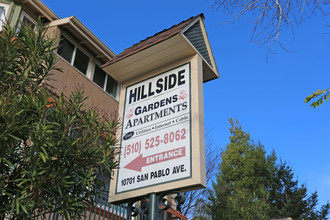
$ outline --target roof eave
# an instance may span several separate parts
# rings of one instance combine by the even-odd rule
[[[34,9],[44,17],[50,21],[50,22],[56,20],[60,18],[50,9],[41,1],[39,0],[17,0],[15,1],[24,4],[26,4],[30,6]]]
[[[174,63],[182,59],[193,56],[195,54],[195,50],[185,41],[181,34],[177,34],[166,40],[145,49],[137,53],[135,53],[125,58],[121,59],[116,62],[106,65],[102,66],[102,69],[112,76],[115,79],[119,82],[126,82],[138,77],[139,77],[148,72],[153,71],[158,68]]]
[[[204,83],[215,79],[219,78],[219,74],[215,63],[216,62],[212,63],[214,67],[211,66],[199,52],[191,43],[186,37],[183,33],[180,33],[180,34],[186,41],[191,47],[195,52],[197,54],[200,56],[203,62],[203,81]],[[212,57],[213,59],[213,54]]]
[[[197,54],[199,54],[203,61],[204,71],[204,82],[207,82],[220,77],[211,46],[209,41],[205,27],[204,20],[205,18],[203,13],[201,13],[201,14],[197,16],[195,20],[193,21],[183,29],[180,33],[192,47],[193,47]],[[191,43],[184,34],[187,30],[193,26],[196,22],[200,22],[202,32],[205,43],[210,57],[211,62],[211,66],[205,59],[199,52]]]
[[[206,33],[204,25],[202,25],[203,29],[203,36],[207,45],[208,51],[211,57],[211,65],[205,59],[186,37],[183,33],[196,23],[199,22],[203,23],[204,16],[201,14],[197,16],[179,32],[164,40],[145,48],[139,48],[139,50],[118,59],[111,60],[102,66],[103,69],[114,77],[118,82],[126,82],[142,75],[145,73],[161,66],[165,66],[175,62],[198,54],[201,58],[203,62],[203,81],[206,82],[218,78],[219,74],[217,68],[209,42]],[[173,59],[175,56],[176,60]]]
[[[212,68],[208,63],[199,53],[196,49],[183,34],[180,33],[162,42],[137,53],[131,55],[116,62],[102,67],[102,69],[112,76],[115,79],[119,82],[123,83],[134,79],[139,77],[148,72],[153,71],[162,67],[173,64],[181,60],[185,60],[198,54],[202,58],[203,62],[203,81],[206,82],[218,78],[219,76],[216,69]]]
[[[70,16],[72,17],[69,17],[53,21],[48,24],[48,27],[58,26],[59,27],[65,27],[69,26],[72,32],[79,33],[79,35],[85,39],[87,43],[91,44],[95,49],[101,53],[100,56],[105,56],[105,58],[109,60],[116,56],[116,54],[110,49],[98,38],[78,19],[74,16]]]

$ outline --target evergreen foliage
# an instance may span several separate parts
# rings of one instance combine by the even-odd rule
[[[318,204],[317,193],[316,191],[310,196],[307,195],[307,187],[304,185],[299,186],[298,181],[294,179],[294,174],[292,168],[285,163],[281,161],[276,167],[272,180],[270,190],[270,194],[269,201],[271,205],[270,215],[273,217],[281,217],[288,216],[294,219],[326,219],[329,212],[330,204],[328,203],[322,206],[320,210],[316,210],[316,205]]]
[[[55,212],[65,215],[67,219],[79,217],[88,205],[93,203],[95,197],[99,192],[98,187],[104,184],[96,177],[103,173],[108,173],[117,166],[115,161],[112,147],[116,142],[114,132],[119,122],[101,116],[93,109],[87,109],[84,105],[85,98],[83,92],[78,89],[68,97],[52,94],[43,84],[52,71],[57,70],[54,66],[56,59],[54,44],[54,40],[47,38],[40,24],[35,32],[29,27],[22,25],[18,35],[12,27],[4,27],[0,35],[0,192],[0,219],[7,217],[14,219],[31,219],[39,215]]]
[[[277,165],[275,153],[267,156],[263,146],[259,143],[254,143],[249,134],[243,131],[237,120],[235,122],[230,118],[231,130],[230,142],[221,156],[221,162],[216,180],[213,184],[213,191],[210,191],[209,200],[209,206],[213,219],[265,219],[291,217],[294,219],[326,219],[330,207],[328,203],[322,206],[321,210],[316,210],[317,201],[317,192],[307,197],[307,188],[303,185],[299,186],[298,181],[294,180],[294,175],[292,169],[285,163],[281,162]]]

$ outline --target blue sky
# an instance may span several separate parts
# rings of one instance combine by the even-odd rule
[[[249,18],[242,18],[239,22],[223,25],[227,17],[223,13],[212,8],[212,1],[200,0],[178,0],[156,1],[147,0],[133,1],[96,0],[92,2],[84,0],[55,0],[44,0],[46,5],[62,18],[74,15],[79,19],[112,50],[117,54],[136,43],[162,30],[200,13],[204,13],[206,28],[220,74],[220,78],[204,84],[205,130],[211,130],[211,137],[216,147],[224,148],[229,141],[229,127],[228,118],[237,118],[245,131],[249,132],[254,140],[262,143],[269,154],[274,149],[279,159],[289,162],[293,169],[295,174],[301,184],[306,184],[310,193],[317,190],[319,194],[319,200],[322,205],[330,199],[330,127],[330,103],[326,103],[321,107],[314,109],[303,101],[305,97],[317,89],[324,89],[330,87],[330,45],[330,29],[326,27],[321,17],[317,16],[307,20],[296,30],[294,42],[288,32],[283,33],[283,40],[290,53],[278,50],[276,55],[272,55],[267,63],[265,63],[267,49],[249,41],[253,26]]]

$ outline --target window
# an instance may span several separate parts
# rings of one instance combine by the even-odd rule
[[[95,67],[93,81],[102,88],[104,88],[105,81],[106,79],[106,74],[107,76],[106,72],[104,72],[97,64]]]
[[[1,29],[1,28],[5,22],[6,20],[6,13],[8,10],[8,5],[1,3],[0,4],[0,31]]]
[[[57,53],[68,62],[75,67],[81,72],[87,76],[92,76],[94,82],[106,92],[116,99],[117,96],[118,86],[118,82],[105,72],[101,69],[99,65],[95,64],[96,60],[90,58],[90,56],[74,43],[72,42],[70,38],[62,35],[60,40],[58,50],[57,48]],[[94,71],[94,74],[88,74]],[[93,71],[94,65],[95,67]]]
[[[72,43],[66,38],[62,35],[61,38],[57,52],[60,56],[61,56],[72,65],[75,67],[84,74],[87,75],[90,59],[88,55],[87,55],[80,49]]]
[[[82,72],[86,74],[87,72],[89,61],[89,57],[85,54],[78,48],[76,48],[76,52],[73,66],[74,66]]]
[[[117,93],[118,82],[114,80],[111,76],[107,75],[107,83],[106,90],[108,93],[114,97],[116,97]]]
[[[65,38],[62,35],[59,45],[59,49],[58,47],[57,53],[70,63],[71,63],[72,59],[72,56],[74,52],[75,48],[74,44],[73,44]]]
[[[30,26],[33,31],[36,28],[37,24],[36,20],[35,20],[26,13],[27,12],[22,11],[20,18],[21,21],[23,25],[28,26]],[[19,28],[21,24],[19,22],[18,26]]]
[[[93,81],[109,94],[113,97],[116,98],[117,94],[118,82],[115,80],[105,72],[97,65],[95,65],[93,80]]]

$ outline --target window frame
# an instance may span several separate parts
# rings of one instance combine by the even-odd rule
[[[119,84],[119,82],[112,77],[117,83],[116,91],[116,95],[114,96],[107,92],[106,89],[107,84],[109,76],[109,74],[102,69],[100,64],[101,63],[97,61],[94,63],[94,67],[92,72],[91,81],[100,88],[106,93],[115,99],[118,100]],[[94,78],[96,66],[105,72],[106,74],[104,82],[103,88],[100,86],[95,82],[94,83]]]
[[[119,86],[119,82],[113,78],[113,77],[106,73],[106,78],[104,91],[112,97],[116,99],[117,99],[119,90],[118,91]],[[109,76],[114,80],[115,80],[117,84],[116,91],[116,95],[115,96],[117,97],[112,96],[111,94],[106,91],[106,87],[108,80],[108,76]]]
[[[6,16],[10,5],[9,4],[1,3],[0,2],[0,6],[4,7],[4,12],[0,17],[0,30],[2,30],[2,27],[6,20]]]
[[[69,36],[61,31],[60,39],[58,43],[58,47],[56,51],[56,54],[60,56],[62,58],[67,62],[79,72],[88,78],[89,75],[91,71],[91,67],[93,62],[93,58],[90,53],[80,46]],[[60,43],[63,37],[67,40],[72,44],[74,45],[74,49],[72,53],[71,62],[68,61],[58,53],[58,50],[60,46]],[[74,66],[74,60],[75,62],[77,48],[86,55],[89,59],[88,65],[86,71],[86,73],[84,73]]]
[[[33,18],[26,12],[23,10],[22,10],[19,18],[21,22],[23,22],[23,18],[25,17],[32,22],[35,26],[33,29],[33,30],[37,30],[36,29],[38,25],[38,22]],[[21,23],[19,22],[18,21],[18,26],[17,30],[19,31],[20,27],[21,27]]]

